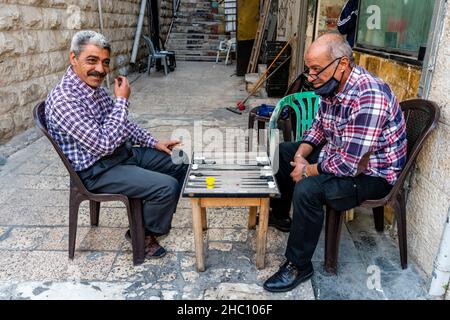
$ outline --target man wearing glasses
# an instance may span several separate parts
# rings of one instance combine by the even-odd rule
[[[325,34],[314,42],[308,49],[305,55],[306,72],[305,76],[316,94],[321,95],[321,102],[315,119],[310,129],[306,131],[301,142],[294,143],[288,142],[280,144],[279,151],[280,158],[279,170],[276,176],[281,192],[281,198],[271,202],[272,215],[281,221],[289,222],[290,233],[285,254],[287,261],[263,284],[266,290],[276,292],[289,291],[312,276],[314,271],[311,260],[319,239],[324,219],[323,206],[326,204],[340,211],[351,209],[368,199],[378,199],[387,195],[398,177],[406,161],[406,139],[405,122],[398,101],[387,84],[374,76],[363,68],[354,64],[351,47],[339,34]],[[289,216],[291,201],[293,205],[293,218],[291,224]]]

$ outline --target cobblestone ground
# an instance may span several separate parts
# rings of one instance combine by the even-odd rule
[[[47,139],[40,137],[34,128],[0,148],[8,157],[5,165],[0,166],[0,299],[281,299],[285,300],[320,299],[413,299],[426,297],[425,282],[421,273],[413,266],[404,271],[399,268],[397,244],[387,235],[373,232],[369,215],[360,215],[343,230],[338,275],[328,275],[323,270],[323,234],[313,260],[316,272],[312,279],[288,293],[271,294],[262,289],[262,284],[281,264],[288,235],[269,227],[267,239],[266,268],[258,271],[255,266],[255,231],[247,229],[247,208],[208,209],[208,229],[204,234],[206,245],[206,272],[196,273],[190,202],[181,198],[170,234],[160,240],[169,253],[160,260],[149,260],[137,267],[133,267],[131,249],[124,236],[128,224],[124,207],[118,203],[102,204],[99,227],[90,227],[87,202],[82,205],[79,217],[75,260],[68,259],[68,174]],[[228,130],[247,127],[247,113],[238,115],[225,110],[226,106],[233,106],[246,95],[243,80],[234,75],[235,66],[210,63],[180,62],[175,72],[165,77],[162,72],[132,75],[131,118],[160,138],[170,138],[176,130],[191,134],[191,139],[184,138],[184,147],[189,150],[199,146],[223,145],[236,146],[226,134]],[[382,287],[369,287],[367,268],[372,265],[378,267]],[[224,141],[212,141],[218,130],[224,134]],[[242,131],[237,150],[242,148]]]

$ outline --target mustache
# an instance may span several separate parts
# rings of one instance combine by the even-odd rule
[[[90,71],[89,73],[88,71],[88,76],[92,76],[100,78],[104,78],[106,75],[106,73],[102,73],[95,71]]]

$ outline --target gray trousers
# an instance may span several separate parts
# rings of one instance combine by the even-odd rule
[[[133,147],[127,143],[116,149],[115,153],[99,160],[92,166],[78,173],[84,184],[89,191],[96,193],[113,193],[122,194],[132,198],[141,198],[143,202],[143,216],[146,232],[156,235],[167,234],[171,227],[172,218],[175,213],[181,190],[188,166],[185,154],[181,153],[183,159],[177,158],[181,161],[173,162],[171,157],[165,153],[152,148],[138,147]]]

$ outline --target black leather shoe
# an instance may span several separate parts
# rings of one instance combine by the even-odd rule
[[[283,232],[290,232],[291,222],[292,222],[290,217],[282,218],[278,218],[273,214],[269,214],[268,225],[274,227],[279,230]]]
[[[301,269],[294,265],[290,262],[286,261],[275,274],[270,277],[263,285],[264,289],[271,292],[284,292],[289,291],[293,289],[301,283],[306,281],[313,275],[314,271],[311,263],[306,267]]]

